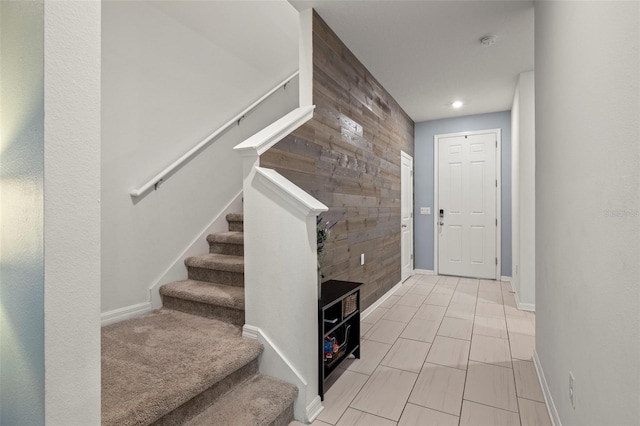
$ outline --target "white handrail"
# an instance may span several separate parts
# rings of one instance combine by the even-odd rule
[[[246,115],[262,103],[280,88],[284,87],[300,73],[297,71],[284,80],[221,127],[203,140],[151,179],[141,187],[130,192],[131,198],[137,198],[148,192],[151,189],[157,190],[160,186],[174,171],[194,157],[205,147],[210,143],[218,136],[234,124],[239,124]]]

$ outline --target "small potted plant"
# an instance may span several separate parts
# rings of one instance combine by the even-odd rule
[[[327,220],[326,223],[320,215],[317,219],[317,245],[318,267],[318,297],[320,297],[320,287],[322,280],[324,276],[321,272],[322,264],[325,254],[325,244],[329,237],[331,233],[331,229],[335,226],[337,222],[331,224]]]

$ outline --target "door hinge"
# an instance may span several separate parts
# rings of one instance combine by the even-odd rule
[[[496,217],[496,227],[498,225],[498,221]]]
[[[496,140],[495,144],[496,142],[496,149],[498,146],[498,141]]]
[[[498,265],[498,259],[496,256],[496,260],[495,258],[496,265]]]
[[[498,183],[496,178],[495,182],[495,186],[498,187]]]
[[[414,173],[412,169],[410,172],[410,176],[413,176]]]
[[[411,260],[413,260],[414,256],[415,255],[411,254]]]

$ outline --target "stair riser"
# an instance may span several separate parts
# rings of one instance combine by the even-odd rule
[[[215,243],[210,243],[210,248],[209,252],[215,254],[219,254],[239,256],[244,256],[244,244]]]
[[[258,362],[256,358],[248,364],[247,364],[190,400],[151,424],[155,426],[170,426],[181,425],[206,409],[216,400],[232,389],[236,385],[250,378],[258,372]]]
[[[218,320],[239,326],[243,326],[245,322],[244,310],[237,309],[183,299],[162,295],[163,306],[166,308],[175,310],[190,314]]]
[[[293,401],[287,409],[280,414],[269,426],[288,426],[293,420],[294,412]]]
[[[221,284],[242,287],[244,286],[244,273],[215,270],[211,269],[194,267],[188,267],[188,278],[194,280],[202,281]]]
[[[243,232],[243,222],[237,222],[233,221],[235,222],[228,222],[229,226],[228,227],[229,231],[239,232]]]

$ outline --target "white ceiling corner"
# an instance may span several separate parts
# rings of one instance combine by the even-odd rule
[[[534,70],[534,13],[532,0],[465,1],[447,0],[436,1],[414,0],[288,0],[299,10],[313,7],[349,48],[390,93],[415,122],[421,121],[510,110],[518,73]],[[479,42],[482,37],[494,33],[498,38],[494,46],[486,47]],[[452,109],[450,105],[456,98],[466,103],[461,109]]]

